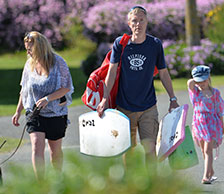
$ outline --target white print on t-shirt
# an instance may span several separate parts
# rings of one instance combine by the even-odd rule
[[[133,54],[129,56],[128,55],[128,59],[130,64],[130,69],[136,71],[143,70],[143,66],[144,62],[146,59],[147,58],[143,55],[139,54]]]

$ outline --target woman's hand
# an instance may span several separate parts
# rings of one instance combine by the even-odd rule
[[[46,107],[49,101],[50,100],[46,97],[44,97],[40,99],[36,102],[36,106],[39,108],[43,108],[42,109]]]
[[[45,108],[50,101],[55,101],[53,100],[59,99],[64,96],[67,94],[65,93],[67,93],[71,90],[68,88],[62,88],[64,87],[60,88],[54,92],[40,99],[36,102],[36,106],[39,108]]]
[[[19,112],[17,112],[13,115],[12,120],[13,125],[18,126],[20,126],[19,121],[18,123],[21,113]]]
[[[23,109],[22,99],[20,95],[19,99],[16,111],[12,118],[12,121],[13,125],[18,126],[20,125],[19,122],[18,123],[21,113],[21,112]]]

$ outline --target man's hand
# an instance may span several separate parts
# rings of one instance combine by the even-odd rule
[[[108,103],[106,98],[103,98],[97,107],[97,109],[96,109],[98,113],[99,117],[102,117],[104,110],[108,108]]]
[[[179,103],[178,105],[177,101],[170,101],[169,112],[173,111],[171,110],[176,108],[179,107]]]

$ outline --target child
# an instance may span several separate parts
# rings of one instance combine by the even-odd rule
[[[203,154],[204,162],[204,173],[202,181],[203,184],[212,184],[210,183],[218,178],[214,177],[213,162],[213,148],[216,148],[222,143],[223,125],[224,101],[221,97],[219,90],[211,87],[210,74],[210,68],[207,66],[201,65],[196,67],[192,71],[192,75],[193,79],[189,79],[187,83],[189,92],[190,99],[193,106],[193,112],[194,110],[193,116],[192,131],[194,139],[198,146],[200,146],[201,150]]]

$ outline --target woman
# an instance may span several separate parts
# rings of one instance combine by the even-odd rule
[[[74,90],[71,76],[67,65],[63,58],[57,55],[53,50],[49,42],[45,36],[38,32],[32,31],[25,36],[24,41],[25,47],[27,51],[28,58],[24,67],[21,82],[21,89],[20,96],[16,111],[12,118],[12,122],[15,126],[19,126],[19,120],[23,107],[26,111],[27,121],[27,132],[29,133],[32,147],[32,163],[36,177],[39,179],[44,176],[44,160],[45,138],[48,139],[48,145],[50,152],[50,158],[54,168],[60,170],[62,169],[63,155],[61,145],[62,147],[62,139],[65,135],[65,131],[67,126],[67,117],[68,111],[67,107],[72,101],[71,95]],[[41,109],[38,116],[32,119],[28,119],[32,113],[34,105],[40,109]],[[66,99],[66,103],[61,103],[61,99],[62,97]]]

